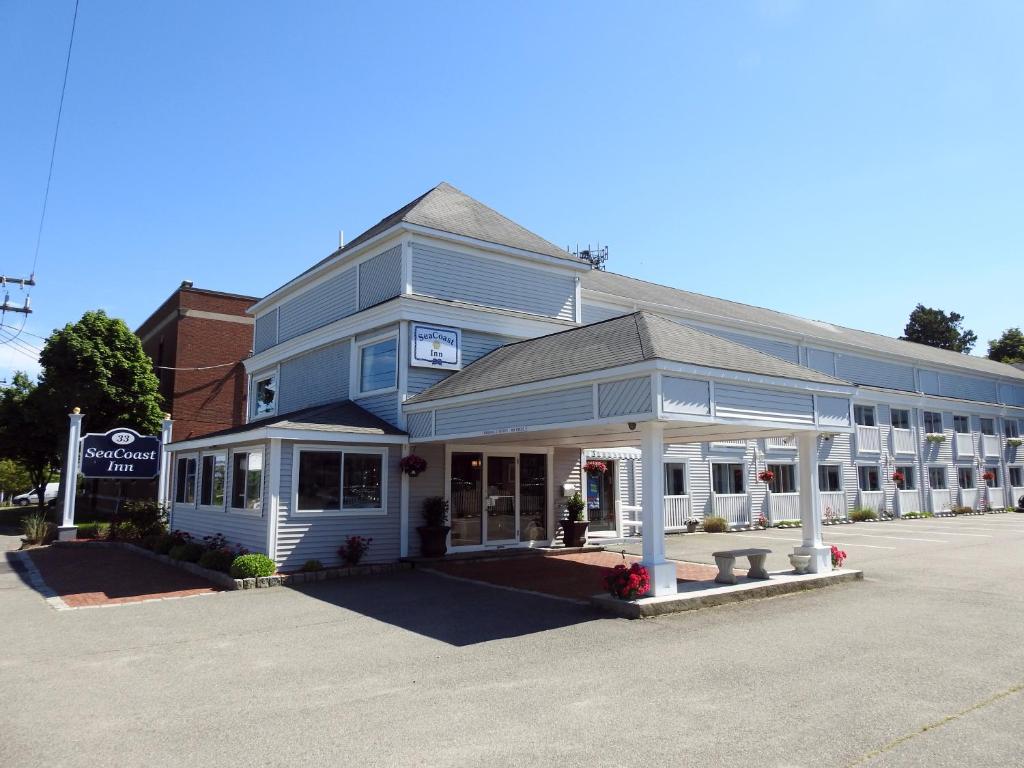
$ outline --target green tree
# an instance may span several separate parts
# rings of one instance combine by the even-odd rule
[[[1018,326],[1006,330],[998,339],[988,341],[988,358],[993,360],[1010,364],[1024,362],[1024,334]]]
[[[13,496],[26,491],[33,487],[30,473],[22,464],[10,459],[0,459],[0,496],[6,503]]]
[[[32,382],[24,372],[16,372],[10,385],[0,390],[0,457],[16,462],[29,474],[31,488],[44,488],[60,458],[61,431],[51,404],[45,398],[37,385]],[[44,495],[40,494],[39,507],[45,509]]]
[[[947,313],[940,309],[928,308],[919,303],[911,313],[901,339],[966,354],[971,351],[977,340],[977,336],[973,331],[962,328],[963,316],[956,312]]]

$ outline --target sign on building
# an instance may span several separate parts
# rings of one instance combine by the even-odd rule
[[[411,341],[412,345],[411,364],[415,366],[454,370],[461,369],[461,330],[418,323],[412,323],[411,328]]]
[[[80,471],[86,478],[149,479],[159,474],[160,468],[161,439],[154,436],[144,436],[131,429],[125,428],[116,428],[103,434],[95,433],[83,435],[81,442],[81,462]]]

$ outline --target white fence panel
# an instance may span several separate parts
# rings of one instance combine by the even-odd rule
[[[930,511],[936,514],[950,511],[953,505],[951,493],[949,489],[933,489],[929,491],[931,504],[930,505]]]
[[[731,525],[750,525],[750,504],[748,494],[713,494],[713,507],[715,515],[723,518]]]
[[[914,455],[916,448],[912,430],[906,429],[897,429],[895,428],[891,430],[892,446],[893,453],[897,455]]]
[[[920,495],[917,490],[897,490],[896,493],[895,503],[897,512],[901,515],[911,512],[918,512],[923,511]]]
[[[820,508],[823,520],[838,519],[846,519],[848,512],[846,504],[845,492],[841,491],[836,491],[832,492],[822,492],[819,494],[820,502]]]
[[[955,458],[960,459],[974,457],[973,439],[971,433],[954,433],[954,446]]]
[[[783,520],[800,520],[799,493],[769,493],[770,507],[770,522],[773,524]]]
[[[979,491],[975,488],[961,488],[959,492],[959,505],[976,509],[978,508],[979,496]]]
[[[862,508],[868,508],[880,513],[884,507],[884,492],[880,491],[865,491],[861,490],[858,494],[858,506]]]
[[[881,446],[880,431],[878,427],[871,427],[858,425],[856,428],[856,442],[858,453],[872,453],[876,454],[880,453]]]
[[[983,456],[991,458],[996,458],[1000,456],[1000,438],[995,435],[982,435],[982,442]]]
[[[688,495],[681,495],[677,496],[664,496],[664,522],[665,530],[669,531],[685,529],[686,525],[686,521],[690,518],[690,499]]]

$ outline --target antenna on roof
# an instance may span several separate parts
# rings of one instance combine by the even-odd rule
[[[604,271],[606,263],[609,257],[609,251],[608,246],[601,247],[599,244],[595,248],[589,245],[584,249],[580,249],[578,243],[575,250],[566,249],[577,258],[590,263],[593,269]]]

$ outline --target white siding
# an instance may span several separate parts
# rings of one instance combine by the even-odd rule
[[[652,411],[651,379],[648,375],[624,380],[600,384],[598,388],[599,416],[603,418],[633,414],[648,413]]]
[[[663,376],[662,384],[663,410],[668,413],[704,415],[710,415],[710,398],[708,382],[704,381],[686,379],[675,377]]]
[[[813,423],[813,398],[809,395],[786,393],[752,387],[735,385],[722,383],[715,386],[715,415],[719,418],[768,419],[799,423]]]

